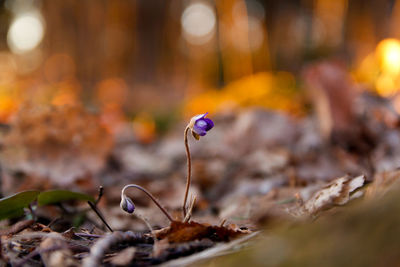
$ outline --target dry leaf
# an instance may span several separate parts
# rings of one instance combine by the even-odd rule
[[[233,225],[229,225],[228,227],[222,226],[213,226],[206,224],[202,224],[195,222],[183,222],[173,221],[169,227],[156,231],[155,230],[155,234],[158,239],[162,239],[167,238],[170,243],[174,243],[187,242],[204,238],[208,238],[214,241],[228,241],[233,238],[237,237],[241,235],[250,233],[250,231],[240,229]]]
[[[301,213],[311,214],[315,214],[321,211],[329,208],[335,205],[343,205],[347,203],[350,199],[351,193],[360,188],[364,185],[365,179],[364,175],[359,176],[351,179],[348,175],[337,179],[314,194],[309,200],[305,202],[301,208]]]

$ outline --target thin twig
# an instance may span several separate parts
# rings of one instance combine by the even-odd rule
[[[50,228],[52,226],[58,221],[63,218],[61,217],[61,215],[60,217],[57,217],[51,220],[49,224],[46,226]]]
[[[97,205],[101,199],[103,195],[104,191],[104,190],[103,186],[99,186],[98,196],[94,204],[97,206]]]
[[[125,194],[125,191],[129,188],[135,188],[140,190],[146,194],[158,207],[172,223],[174,220],[170,214],[167,211],[151,193],[144,188],[138,185],[134,184],[129,184],[124,187],[121,192],[121,198],[123,198]]]
[[[104,218],[104,217],[97,208],[95,204],[90,201],[87,202],[92,209],[97,215],[108,229],[110,232],[114,232],[112,228],[109,225]]]
[[[25,229],[30,226],[36,221],[32,220],[23,220],[25,221],[20,221],[14,224],[14,225],[7,229],[1,229],[0,231],[0,235],[14,235]]]
[[[100,235],[92,234],[84,233],[75,233],[73,234],[79,237],[92,238],[100,238],[104,236]]]
[[[191,218],[193,209],[196,201],[196,196],[195,196],[193,197],[192,197],[189,207],[188,211],[184,219],[184,222],[188,222]]]
[[[190,186],[191,180],[191,158],[188,141],[188,133],[190,129],[189,126],[187,126],[184,132],[184,140],[187,158],[187,173],[186,186],[183,204],[182,209],[184,219],[186,216],[186,204]]]
[[[228,219],[223,219],[220,224],[220,225],[218,226],[223,227],[227,220]]]

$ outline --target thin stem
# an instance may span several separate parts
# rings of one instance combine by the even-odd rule
[[[193,198],[192,196],[191,202],[190,202],[188,211],[183,221],[184,222],[186,223],[187,222],[191,219],[192,213],[196,200],[196,196],[194,196]]]
[[[110,232],[114,232],[112,228],[110,226],[106,221],[104,217],[101,213],[97,208],[95,204],[90,201],[87,201],[88,204],[91,208],[101,220],[108,229]]]
[[[97,205],[100,201],[104,193],[104,189],[103,186],[99,186],[98,196],[95,202],[93,203],[96,205],[97,207]]]
[[[136,188],[142,191],[155,203],[171,222],[174,222],[171,215],[166,211],[166,209],[161,206],[161,205],[151,193],[144,188],[138,185],[134,184],[128,184],[130,185],[127,185],[122,189],[121,196],[122,199],[125,194],[125,190],[129,188]]]
[[[186,186],[183,204],[182,208],[183,212],[183,218],[187,217],[186,216],[186,204],[188,196],[191,180],[191,158],[188,141],[188,133],[190,129],[189,126],[187,126],[184,132],[184,140],[187,158],[187,175]]]

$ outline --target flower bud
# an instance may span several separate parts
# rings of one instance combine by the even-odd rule
[[[193,137],[198,140],[200,139],[200,136],[205,136],[208,131],[214,127],[214,124],[212,120],[204,117],[209,113],[207,112],[208,113],[198,115],[193,117],[190,122],[188,126],[191,129]]]
[[[123,195],[121,199],[121,203],[120,204],[121,209],[128,213],[133,213],[135,209],[135,205],[134,205],[132,200],[128,197],[125,195]]]

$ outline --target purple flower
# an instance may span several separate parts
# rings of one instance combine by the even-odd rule
[[[189,128],[190,128],[194,137],[198,140],[199,140],[200,136],[205,136],[207,132],[208,131],[214,127],[214,124],[212,120],[208,118],[205,118],[205,117],[208,113],[201,114],[193,117],[190,122],[189,124]]]
[[[134,205],[132,200],[128,197],[124,195],[123,194],[120,205],[121,209],[128,213],[133,213],[135,209],[135,205]]]

